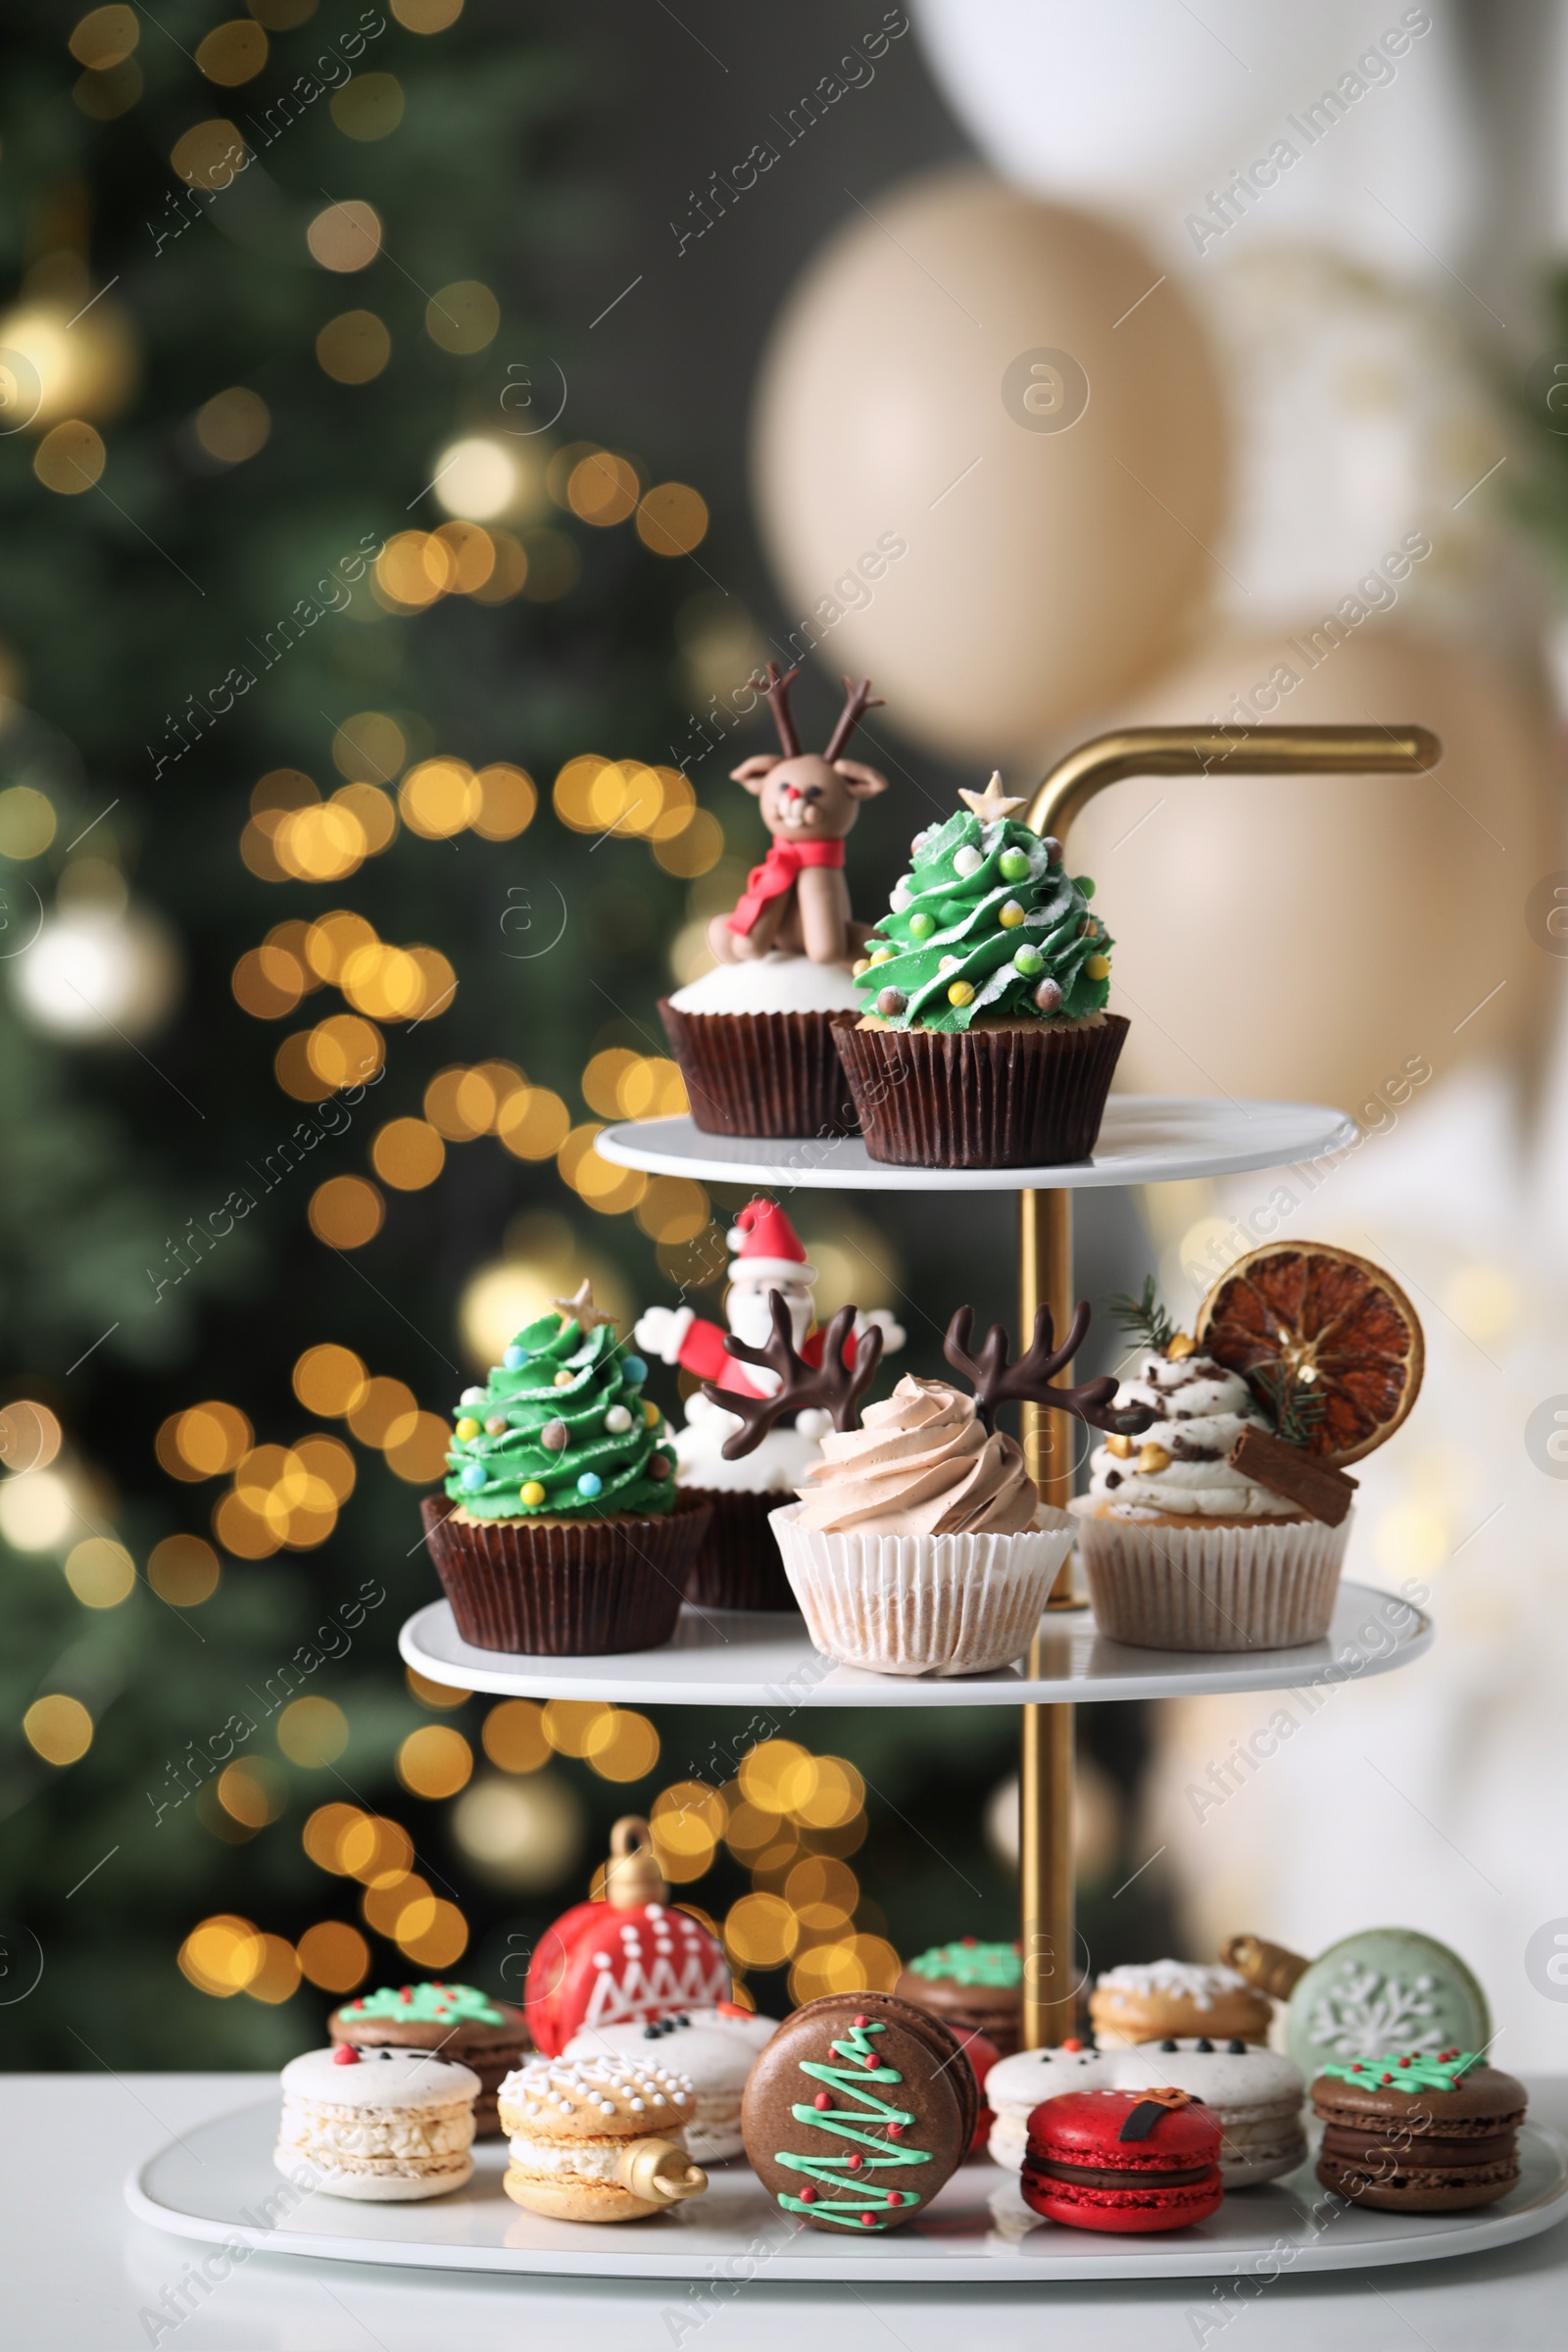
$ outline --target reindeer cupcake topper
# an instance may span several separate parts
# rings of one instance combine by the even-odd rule
[[[823,754],[803,753],[788,699],[799,669],[783,673],[770,662],[764,679],[753,679],[771,707],[782,752],[749,758],[731,775],[758,796],[763,820],[773,840],[767,858],[751,872],[744,895],[729,915],[715,917],[709,930],[710,945],[720,961],[746,960],[778,950],[824,963],[846,962],[858,951],[872,926],[854,923],[843,874],[845,839],[855,823],[861,801],[886,791],[887,779],[877,770],[841,756],[866,710],[882,706],[865,679],[857,687],[846,677],[846,703]]]
[[[760,1349],[730,1336],[725,1342],[727,1353],[776,1373],[779,1384],[772,1396],[751,1396],[704,1383],[709,1399],[742,1418],[744,1426],[724,1443],[724,1458],[737,1459],[752,1451],[780,1418],[808,1407],[826,1407],[840,1432],[858,1426],[858,1400],[872,1381],[882,1350],[882,1334],[874,1324],[861,1333],[849,1353],[857,1308],[843,1306],[827,1328],[820,1366],[808,1365],[794,1348],[789,1309],[777,1292],[770,1295],[774,1338]],[[977,1412],[987,1430],[994,1430],[997,1407],[1008,1401],[1031,1402],[1056,1409],[1107,1433],[1132,1436],[1148,1428],[1155,1417],[1152,1406],[1111,1409],[1118,1383],[1108,1375],[1069,1388],[1052,1385],[1082,1345],[1092,1319],[1088,1302],[1080,1302],[1061,1348],[1054,1347],[1054,1321],[1049,1306],[1038,1309],[1030,1349],[1015,1363],[1007,1363],[1009,1337],[1001,1325],[992,1325],[978,1358],[970,1353],[973,1308],[964,1305],[955,1313],[945,1339],[946,1359],[973,1383]]]

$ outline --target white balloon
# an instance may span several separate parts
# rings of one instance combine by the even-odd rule
[[[1320,0],[1293,10],[1255,0],[1204,0],[1200,10],[1148,0],[914,0],[914,20],[936,79],[985,156],[1004,175],[1039,193],[1077,199],[1135,220],[1177,264],[1249,240],[1258,220],[1273,234],[1314,237],[1413,280],[1440,279],[1460,261],[1480,182],[1452,0],[1369,12],[1363,0]],[[1279,143],[1295,149],[1295,161],[1232,198],[1232,222],[1208,199]],[[1189,224],[1208,218],[1210,234]]]

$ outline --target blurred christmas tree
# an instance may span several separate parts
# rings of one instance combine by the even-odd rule
[[[722,1917],[763,1998],[821,1989],[858,1966],[885,1980],[897,1940],[1007,1927],[1004,1867],[974,1858],[975,1806],[1006,1766],[1012,1726],[990,1718],[766,1726],[472,1699],[413,1685],[395,1662],[396,1626],[434,1591],[413,1503],[440,1471],[447,1412],[469,1371],[586,1270],[612,1310],[720,1272],[726,1197],[612,1169],[591,1150],[599,1124],[679,1102],[651,1008],[750,858],[661,757],[749,655],[746,617],[710,575],[702,496],[577,433],[572,364],[611,289],[592,270],[604,144],[568,54],[460,0],[388,0],[384,9],[253,0],[248,18],[173,0],[164,10],[34,8],[6,37],[0,147],[0,2063],[19,2065],[269,2063],[311,2040],[326,2002],[361,1981],[445,1970],[514,1991],[529,1936],[581,1888],[616,1811],[653,1807],[671,1879]],[[881,1794],[907,1907],[884,1923],[849,1867]],[[813,1254],[894,1281],[881,1225],[824,1207]],[[936,1203],[909,1212],[916,1260],[947,1248]]]

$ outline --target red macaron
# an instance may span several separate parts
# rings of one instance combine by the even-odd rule
[[[1020,2187],[1026,2204],[1049,2219],[1069,2227],[1115,2232],[1154,2231],[1186,2227],[1210,2217],[1220,2206],[1224,2190],[1218,2165],[1222,2131],[1212,2111],[1181,2090],[1156,2088],[1150,2090],[1096,2090],[1068,2092],[1044,2101],[1031,2113]]]

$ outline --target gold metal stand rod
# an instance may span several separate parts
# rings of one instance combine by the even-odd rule
[[[1295,726],[1133,728],[1107,733],[1079,746],[1052,768],[1037,790],[1025,819],[1036,832],[1063,837],[1091,799],[1111,782],[1141,774],[1423,772],[1435,766],[1443,756],[1440,740],[1426,728],[1412,724],[1393,726]]]
[[[1055,2046],[1073,2033],[1075,1942],[1073,1836],[1074,1710],[1071,1704],[1027,1704],[1022,1710],[1020,1772],[1020,1880],[1023,1975],[1022,2038],[1024,2047]],[[1027,1336],[1039,1303],[1051,1305],[1059,1335],[1073,1311],[1071,1193],[1064,1190],[1023,1191],[1019,1204],[1019,1328]],[[1073,1491],[1069,1428],[1061,1417],[1026,1406],[1023,1437],[1027,1465],[1043,1500],[1062,1508]],[[1048,1605],[1072,1605],[1070,1555]],[[1031,1674],[1040,1673],[1038,1637],[1028,1660]]]

